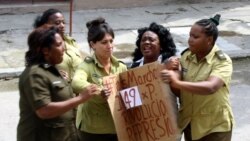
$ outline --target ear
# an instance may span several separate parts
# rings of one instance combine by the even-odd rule
[[[94,45],[93,41],[89,41],[91,42],[89,44],[92,49],[95,50],[93,47]]]
[[[209,39],[207,40],[209,47],[211,44],[212,46],[214,41],[213,40],[213,36],[210,36],[206,39]]]
[[[44,55],[44,56],[48,56],[49,52],[49,49],[47,48],[43,48],[42,51]]]

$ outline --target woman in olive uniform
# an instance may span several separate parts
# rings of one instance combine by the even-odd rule
[[[65,46],[65,50],[63,58],[63,61],[59,64],[57,64],[57,68],[58,68],[60,72],[68,82],[72,82],[72,78],[77,67],[87,55],[87,53],[81,52],[79,47],[75,40],[71,37],[66,35],[65,32],[65,20],[63,15],[62,12],[56,9],[49,9],[45,11],[44,12],[44,13],[36,18],[34,24],[33,23],[34,28],[36,28],[45,24],[48,24],[53,25],[59,28],[59,31],[63,38]]]
[[[114,33],[111,27],[105,21],[102,17],[94,20],[87,23],[88,33],[88,42],[90,47],[95,53],[90,57],[86,57],[83,63],[79,65],[72,82],[73,91],[77,93],[83,90],[87,86],[91,84],[97,84],[102,89],[103,87],[102,78],[109,75],[113,74],[117,74],[123,72],[127,70],[126,66],[115,58],[112,54],[114,46],[113,43],[114,37]],[[117,137],[113,119],[107,102],[105,98],[100,95],[96,95],[87,102],[79,106],[77,114],[77,126],[81,132],[82,140],[87,141],[117,141]]]
[[[183,80],[179,80],[177,74],[172,71],[164,70],[162,73],[163,80],[170,83],[172,86],[181,90],[181,104],[178,123],[180,128],[183,129],[185,141],[230,141],[231,139],[233,123],[233,115],[229,98],[229,88],[232,72],[232,62],[229,56],[222,52],[215,44],[218,34],[217,26],[219,23],[220,15],[217,15],[213,18],[199,20],[191,27],[189,41],[188,39],[189,48],[182,53],[181,60]]]
[[[26,67],[23,73],[21,74],[19,82],[20,99],[19,103],[20,111],[20,118],[17,129],[17,141],[78,141],[79,139],[75,125],[75,107],[90,98],[97,91],[97,87],[94,85],[88,86],[85,90],[79,91],[79,94],[76,98],[70,85],[63,78],[55,66],[63,61],[64,47],[64,43],[58,28],[52,26],[44,25],[32,31],[28,38],[28,43],[29,49],[26,53],[25,57],[26,63]]]

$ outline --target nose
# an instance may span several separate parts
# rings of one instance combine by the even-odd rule
[[[109,50],[111,48],[113,48],[113,43],[112,42],[108,42],[108,46]]]
[[[59,25],[60,28],[64,28],[65,26],[65,25],[62,21]]]
[[[149,44],[150,42],[148,39],[144,41],[145,44]]]

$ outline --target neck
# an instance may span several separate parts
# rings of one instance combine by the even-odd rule
[[[144,62],[143,63],[145,64],[154,62],[158,60],[158,57],[145,58],[144,56]]]
[[[213,47],[208,47],[209,49],[203,52],[201,52],[197,54],[196,55],[198,61],[202,60],[204,58],[209,54]]]
[[[103,66],[105,71],[109,74],[111,65],[111,58],[110,57],[106,58],[107,57],[96,56],[101,65]]]

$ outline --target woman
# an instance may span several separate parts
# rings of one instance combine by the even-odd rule
[[[153,22],[154,23],[151,23],[149,27],[145,27],[140,29],[138,29],[138,35],[137,39],[136,44],[137,47],[132,55],[134,56],[133,61],[131,68],[139,67],[145,65],[143,64],[151,63],[157,61],[160,63],[164,63],[167,69],[174,70],[178,70],[179,68],[179,62],[177,58],[178,57],[174,57],[176,53],[177,50],[172,37],[171,34],[167,28],[163,27],[163,26]],[[175,113],[175,118],[177,118],[178,110],[177,97],[172,91],[173,89],[168,86],[168,92],[170,96],[174,113]],[[180,140],[179,137],[177,137],[177,140]]]
[[[44,25],[32,31],[28,38],[28,43],[29,49],[26,53],[25,59],[26,61],[26,67],[23,73],[21,74],[19,82],[20,98],[19,104],[20,110],[20,118],[17,129],[17,141],[77,141],[79,139],[75,125],[75,107],[90,98],[97,91],[97,87],[94,84],[79,92],[79,94],[76,98],[71,87],[63,78],[55,66],[56,65],[62,62],[64,51],[64,43],[58,28],[52,26]]]
[[[168,70],[164,70],[162,73],[163,80],[170,83],[174,88],[180,89],[181,99],[181,105],[179,115],[179,126],[184,132],[185,141],[230,141],[231,139],[233,123],[233,116],[231,106],[229,100],[229,88],[232,72],[232,62],[228,55],[222,52],[215,44],[218,34],[217,26],[219,23],[220,15],[216,15],[214,18],[208,19],[203,19],[198,21],[191,27],[189,41],[188,39],[189,48],[182,53],[181,60],[182,69],[183,75],[182,73],[183,80],[179,80],[178,74]]]
[[[60,33],[62,36],[64,41],[65,47],[65,52],[64,54],[62,63],[58,64],[57,67],[58,68],[60,72],[68,82],[72,82],[72,78],[77,67],[82,61],[83,59],[87,54],[82,52],[82,55],[77,44],[74,39],[66,35],[65,34],[65,20],[63,15],[62,12],[56,9],[49,9],[45,11],[44,12],[42,15],[37,17],[34,23],[34,28],[40,27],[41,26],[45,24],[48,24],[53,25],[59,28]]]
[[[141,66],[145,64],[150,63],[157,61],[161,63],[162,63],[168,59],[172,56],[174,56],[176,52],[176,47],[174,43],[173,39],[169,30],[162,26],[153,22],[154,23],[151,23],[149,27],[145,27],[138,30],[138,35],[136,43],[136,48],[133,54],[133,62],[131,66],[131,68]],[[177,67],[175,68],[178,69],[178,63],[176,62],[173,67]]]
[[[72,83],[73,90],[77,93],[83,90],[87,86],[91,84],[98,84],[101,90],[103,87],[102,78],[109,75],[113,74],[117,74],[123,72],[127,70],[125,65],[116,59],[112,54],[114,46],[113,43],[114,37],[114,33],[112,29],[109,25],[103,18],[97,18],[97,19],[90,21],[86,24],[88,29],[88,35],[87,39],[90,47],[94,52],[93,57],[86,57],[83,63],[79,65],[74,77]],[[77,126],[81,132],[82,140],[87,141],[118,141],[114,124],[108,104],[105,98],[100,95],[96,95],[87,102],[79,106],[77,114]]]

